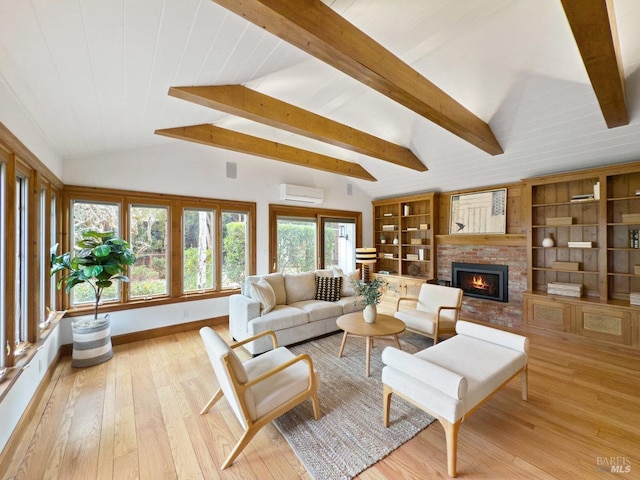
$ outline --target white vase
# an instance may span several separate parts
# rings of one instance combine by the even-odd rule
[[[363,311],[363,317],[365,322],[368,323],[374,323],[376,319],[377,314],[377,310],[376,305],[366,305]]]
[[[542,240],[542,246],[545,247],[553,247],[555,243],[554,242],[553,238],[550,236],[546,237]]]

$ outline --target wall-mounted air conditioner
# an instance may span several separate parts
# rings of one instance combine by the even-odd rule
[[[301,186],[288,184],[279,184],[279,198],[280,200],[301,202],[315,204],[319,204],[323,202],[324,198],[324,193],[322,189]]]

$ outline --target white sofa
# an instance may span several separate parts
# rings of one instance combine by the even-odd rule
[[[229,297],[229,328],[231,336],[238,342],[262,332],[269,330],[276,332],[279,345],[289,345],[339,330],[335,321],[341,315],[364,309],[361,297],[356,297],[352,282],[358,278],[359,270],[346,274],[339,269],[327,269],[293,274],[274,273],[266,275],[250,276],[246,278],[242,294],[235,294]],[[342,278],[340,297],[337,301],[316,300],[316,277]],[[263,313],[264,307],[256,297],[251,297],[252,289],[250,284],[255,284],[264,279],[271,286],[275,295],[275,308]],[[272,342],[267,338],[261,338],[253,342],[246,344],[245,348],[254,355],[262,353],[272,348]]]
[[[437,418],[444,428],[446,438],[449,476],[456,477],[457,437],[461,422],[493,395],[497,391],[517,375],[521,374],[522,399],[527,401],[527,361],[528,341],[526,337],[485,326],[459,320],[456,324],[457,335],[413,355],[391,347],[386,347],[382,354],[382,360],[385,365],[382,371],[383,393],[383,424],[388,427],[392,393],[396,394]]]

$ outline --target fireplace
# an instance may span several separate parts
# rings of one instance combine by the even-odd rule
[[[508,302],[508,265],[503,265],[483,264],[452,262],[452,283],[454,287],[461,288],[466,296],[479,298],[503,302]]]

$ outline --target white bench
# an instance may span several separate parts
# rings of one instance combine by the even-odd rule
[[[413,355],[392,347],[386,347],[382,354],[382,359],[385,366],[382,371],[382,381],[384,385],[383,402],[383,423],[388,427],[392,393],[396,394],[437,418],[444,427],[447,445],[448,472],[451,477],[456,477],[457,437],[461,422],[493,395],[497,391],[517,375],[521,374],[522,399],[527,401],[527,361],[528,339],[523,336],[464,321],[457,321],[456,326],[456,336]]]

